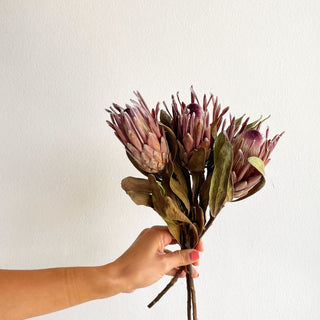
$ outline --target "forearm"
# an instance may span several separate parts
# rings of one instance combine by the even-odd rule
[[[116,274],[117,272],[112,263],[107,265],[99,267],[77,267],[22,271],[20,270],[0,270],[0,319],[5,320],[20,320],[70,307],[88,301],[101,298],[105,298],[121,292],[121,287],[119,279]]]

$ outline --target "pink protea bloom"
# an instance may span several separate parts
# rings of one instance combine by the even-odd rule
[[[248,158],[253,157],[257,157],[263,161],[264,167],[270,160],[270,155],[273,150],[274,149],[283,133],[276,135],[271,139],[268,139],[269,132],[269,128],[267,128],[264,139],[260,132],[260,128],[262,121],[259,122],[255,125],[248,125],[249,118],[247,118],[241,126],[236,124],[236,119],[232,117],[230,126],[225,133],[228,140],[232,143],[234,156],[232,170],[232,180],[234,188],[234,198],[241,198],[247,195],[249,191],[255,187],[263,178],[262,174],[253,166],[249,163]]]
[[[115,134],[124,145],[127,151],[133,158],[142,170],[148,173],[156,173],[163,170],[168,160],[169,151],[163,127],[159,127],[157,119],[159,109],[159,105],[150,112],[145,102],[139,92],[134,92],[138,100],[139,101],[131,100],[133,106],[127,105],[125,109],[116,104],[106,110],[110,115],[111,121],[106,121],[115,132]]]
[[[183,164],[187,166],[190,159],[194,152],[200,148],[204,148],[206,152],[206,160],[208,160],[213,143],[212,132],[212,125],[216,125],[216,130],[219,130],[222,122],[222,118],[229,108],[224,108],[221,112],[221,106],[218,102],[218,98],[210,94],[209,100],[204,94],[202,107],[192,87],[191,88],[191,103],[187,105],[183,102],[180,101],[179,95],[177,92],[177,97],[180,107],[180,111],[173,95],[172,97],[172,116],[169,112],[167,106],[166,108],[172,119],[172,124],[173,130],[176,134],[179,147],[179,155]],[[213,106],[212,115],[212,121],[210,124],[210,116],[208,108],[211,101]]]

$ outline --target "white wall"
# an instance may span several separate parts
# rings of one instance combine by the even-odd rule
[[[1,0],[0,8],[0,268],[42,268],[46,267],[105,264],[120,255],[131,243],[143,228],[163,222],[148,208],[136,207],[120,188],[120,180],[127,175],[139,175],[126,158],[122,147],[105,123],[107,116],[104,109],[114,102],[125,104],[133,95],[132,90],[139,89],[151,107],[159,100],[170,101],[170,94],[179,90],[182,97],[189,98],[189,88],[192,83],[199,95],[210,91],[219,96],[224,105],[230,105],[235,116],[246,113],[254,118],[261,114],[273,116],[268,122],[273,134],[286,130],[267,167],[267,185],[259,194],[243,202],[227,205],[205,238],[206,251],[201,256],[200,277],[196,282],[198,301],[199,319],[309,319],[320,319],[320,288],[319,149],[318,132],[320,97],[319,1],[98,1],[33,1]],[[145,306],[167,282],[167,277],[151,287],[105,300],[92,302],[38,318],[43,320],[58,319],[174,319],[185,319],[185,285],[182,280],[153,310]]]

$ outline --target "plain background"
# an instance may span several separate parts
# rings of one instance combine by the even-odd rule
[[[164,222],[149,208],[135,206],[120,188],[121,179],[129,175],[140,176],[127,159],[123,148],[105,122],[107,115],[104,109],[114,102],[124,105],[133,97],[133,90],[139,89],[150,107],[154,107],[157,101],[170,101],[170,95],[178,91],[184,100],[189,100],[189,89],[192,83],[199,96],[209,91],[218,95],[223,106],[230,106],[233,114],[239,116],[245,113],[254,119],[261,115],[273,115],[268,121],[272,135],[286,130],[267,166],[267,185],[261,192],[245,201],[227,205],[204,240],[206,252],[201,255],[200,278],[196,280],[199,319],[302,319],[315,320],[320,318],[320,251],[319,187],[320,51],[320,1],[114,1],[30,1],[1,0],[0,8],[0,268],[27,269],[67,266],[104,264],[118,257],[132,242],[143,228]],[[168,281],[166,277],[151,287],[105,300],[91,302],[38,318],[43,320],[126,319],[186,319],[186,299],[185,284],[182,280],[150,311],[146,306]]]

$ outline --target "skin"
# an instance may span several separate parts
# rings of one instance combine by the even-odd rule
[[[175,275],[177,267],[191,264],[198,265],[199,251],[203,251],[203,246],[201,241],[196,249],[172,251],[164,249],[167,245],[176,243],[166,227],[157,226],[143,230],[136,240],[125,253],[116,260],[106,265],[93,267],[75,267],[34,270],[0,270],[0,320],[19,320],[45,314],[63,309],[92,300],[106,298],[124,292],[132,292],[137,289],[148,286],[159,280],[164,274]],[[200,275],[193,268],[193,277]],[[181,276],[186,276],[184,271]]]

